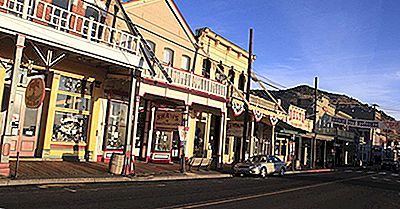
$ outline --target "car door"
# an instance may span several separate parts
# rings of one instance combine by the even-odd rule
[[[270,155],[267,159],[267,164],[266,162],[267,168],[267,172],[268,174],[276,172],[275,171],[275,169],[274,158],[271,156]]]
[[[283,164],[283,163],[280,159],[275,156],[272,156],[272,158],[274,165],[274,172],[279,172]]]

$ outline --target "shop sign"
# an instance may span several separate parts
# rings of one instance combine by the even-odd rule
[[[289,113],[287,122],[291,125],[295,127],[303,129],[307,129],[305,122],[305,120],[306,110],[299,108],[296,107],[292,105],[289,108]]]
[[[182,124],[182,118],[183,116],[181,112],[165,111],[157,111],[155,121],[156,128],[170,128],[175,129]]]
[[[227,135],[230,136],[242,137],[243,135],[243,122],[237,121],[228,121],[227,124]]]
[[[350,119],[346,119],[335,117],[331,117],[330,120],[332,123],[342,125],[353,127],[364,128],[383,128],[383,124],[379,121],[368,120]]]
[[[44,99],[45,93],[45,84],[43,79],[41,78],[35,78],[31,80],[28,85],[25,92],[25,101],[26,107],[31,108],[39,108],[42,103]]]

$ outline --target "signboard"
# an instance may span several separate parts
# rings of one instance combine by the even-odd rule
[[[305,122],[306,116],[305,118],[306,112],[306,110],[290,105],[289,107],[288,114],[287,123],[297,128],[303,129],[307,129],[307,127]]]
[[[44,99],[45,93],[45,84],[43,79],[41,78],[35,78],[31,80],[28,85],[25,92],[25,101],[26,107],[31,108],[39,108],[42,103]]]
[[[330,120],[331,123],[342,125],[354,127],[363,128],[378,128],[396,130],[400,130],[400,121],[378,121],[370,120],[350,119],[346,119],[335,117],[331,117]]]
[[[228,121],[227,124],[227,136],[231,136],[242,137],[243,135],[243,122],[237,121]]]
[[[177,129],[182,123],[183,115],[181,112],[165,111],[157,111],[156,114],[155,120],[155,124],[156,128],[160,128]]]

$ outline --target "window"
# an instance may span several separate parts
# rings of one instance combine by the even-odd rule
[[[239,90],[240,90],[244,91],[245,87],[245,80],[246,78],[243,71],[240,75],[239,80],[239,85],[238,83],[239,87],[238,85]]]
[[[90,112],[91,104],[92,83],[84,80],[63,76],[61,76],[56,99],[56,109],[54,121],[52,141],[69,142],[86,142],[87,136],[88,120]]]
[[[182,56],[181,69],[189,71],[190,67],[190,57],[189,57],[185,55]]]
[[[224,80],[225,76],[224,75],[224,68],[222,62],[223,61],[220,61],[215,72],[215,79],[220,82]]]
[[[126,129],[126,118],[128,110],[128,105],[124,103],[116,101],[111,101],[109,102],[108,111],[108,117],[107,122],[106,149],[122,149],[124,148]]]
[[[174,51],[168,48],[165,48],[164,51],[164,63],[168,64],[169,65],[173,66],[174,52]]]
[[[147,43],[151,50],[155,53],[156,48],[156,44],[153,42],[149,40],[147,40]]]
[[[207,77],[205,78],[210,78],[210,72],[212,63],[211,63],[210,59],[205,59],[203,60],[202,71],[202,76]]]
[[[233,67],[233,65],[229,71],[228,75],[231,83],[234,85],[235,81],[235,72]]]

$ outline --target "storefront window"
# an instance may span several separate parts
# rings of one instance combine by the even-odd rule
[[[60,112],[56,112],[55,115],[52,141],[73,142],[77,143],[81,142],[86,142],[87,134],[88,117],[87,116],[69,113]]]
[[[169,132],[161,131],[156,131],[155,134],[155,146],[154,150],[156,151],[167,152],[171,151],[171,136],[167,133]]]
[[[126,118],[128,109],[128,105],[120,102],[112,101],[111,100],[109,107],[109,114],[107,124],[107,136],[106,149],[123,149],[124,147],[125,138],[126,134]]]
[[[73,142],[78,143],[87,141],[87,135],[88,121],[90,108],[92,87],[92,83],[87,81],[63,76],[61,76],[56,101],[56,109],[54,121],[52,141],[67,142]]]

